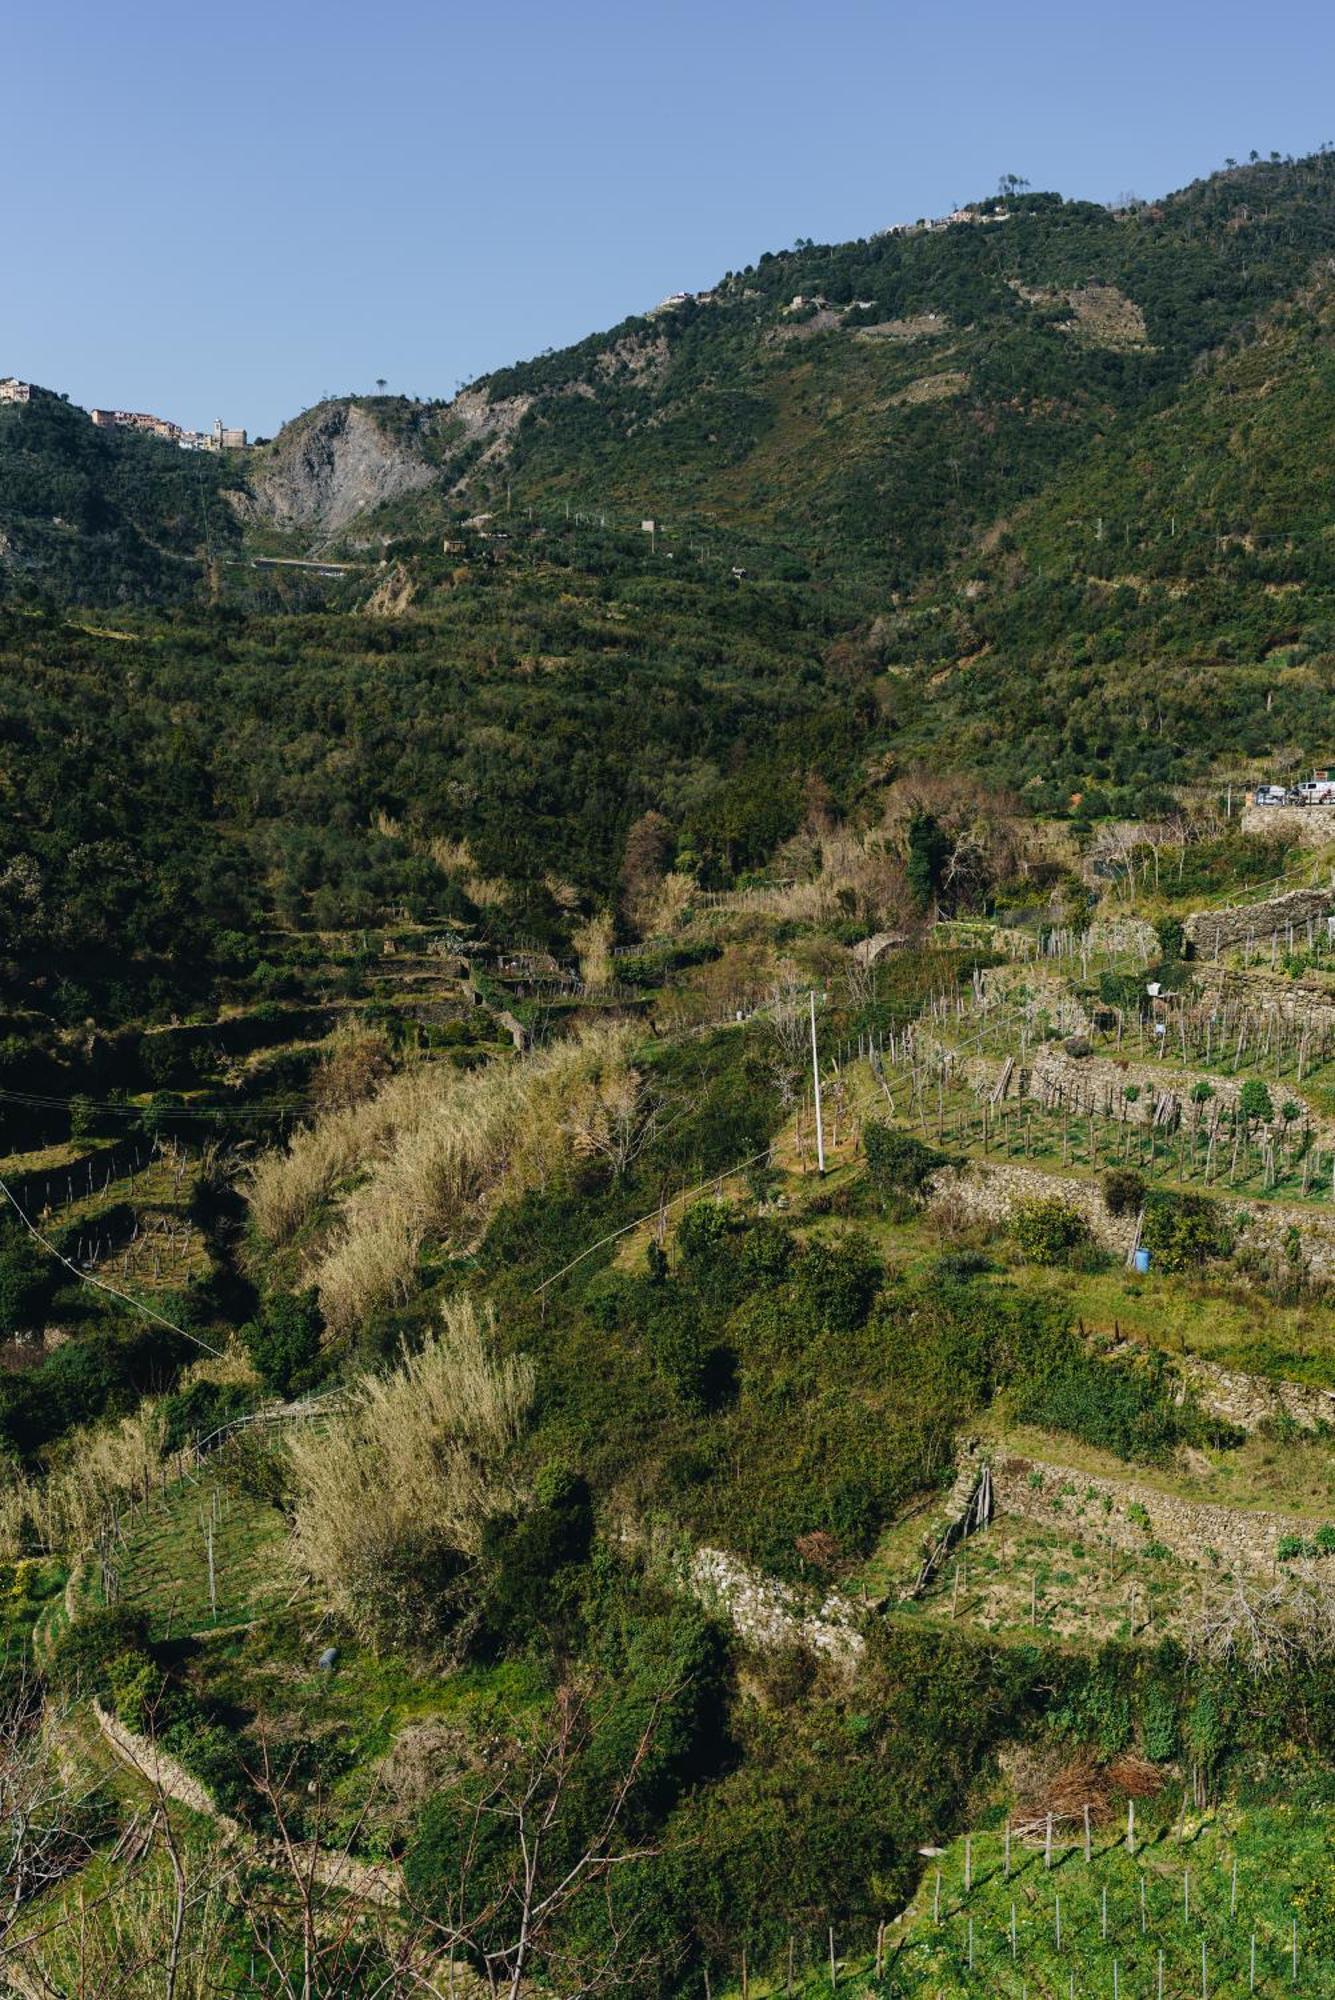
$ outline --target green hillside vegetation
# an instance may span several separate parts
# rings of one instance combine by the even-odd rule
[[[0,1625],[0,1828],[16,1890],[0,1912],[0,1951],[22,1993],[547,1996],[1110,1994],[1174,1993],[1325,1992],[1335,1979],[1324,1859],[1334,1760],[1335,841],[1320,809],[1270,815],[1245,792],[1323,760],[1334,626],[1326,561],[1334,167],[1326,154],[1255,162],[1118,212],[1012,186],[962,222],[783,253],[571,349],[497,371],[446,404],[363,396],[317,406],[256,451],[213,458],[97,429],[56,397],[0,411]]]

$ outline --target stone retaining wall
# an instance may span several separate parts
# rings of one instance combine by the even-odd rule
[[[830,1593],[816,1610],[804,1601],[802,1593],[761,1574],[725,1551],[702,1546],[691,1556],[687,1580],[692,1593],[707,1609],[725,1618],[744,1642],[764,1651],[800,1645],[847,1666],[854,1664],[866,1648],[853,1604],[836,1593]]]
[[[1083,1216],[1096,1242],[1125,1259],[1132,1249],[1135,1232],[1135,1217],[1110,1215],[1095,1182],[1055,1175],[1011,1161],[994,1165],[973,1160],[961,1168],[943,1168],[932,1179],[933,1198],[952,1204],[969,1219],[1006,1226],[1018,1205],[1037,1200],[1059,1199]]]
[[[1308,919],[1321,922],[1335,909],[1335,890],[1327,886],[1296,891],[1265,901],[1192,913],[1185,919],[1185,935],[1201,957],[1211,957],[1223,950],[1286,932],[1290,924],[1305,937]]]
[[[1213,1006],[1220,1006],[1241,998],[1256,1009],[1272,1010],[1281,1018],[1320,1029],[1335,1025],[1335,996],[1320,988],[1296,984],[1281,973],[1255,968],[1244,970],[1203,964],[1192,973],[1206,1001]]]
[[[1278,1543],[1286,1534],[1309,1538],[1316,1524],[1308,1517],[1237,1509],[1183,1498],[1140,1482],[1094,1477],[1051,1462],[997,1452],[988,1455],[992,1467],[996,1513],[1027,1519],[1050,1529],[1058,1524],[1080,1539],[1141,1556],[1156,1541],[1189,1567],[1213,1566],[1212,1555],[1225,1570],[1271,1575],[1276,1564]]]
[[[1132,917],[1111,917],[1093,920],[1086,930],[1085,942],[1090,953],[1105,953],[1120,956],[1134,956],[1146,964],[1159,957],[1160,950],[1156,932],[1148,920]]]
[[[1183,1356],[1174,1363],[1184,1387],[1192,1392],[1201,1406],[1212,1414],[1249,1431],[1268,1421],[1284,1416],[1305,1430],[1315,1430],[1320,1424],[1335,1424],[1335,1390],[1236,1372],[1197,1357]]]
[[[933,1197],[953,1204],[969,1219],[1005,1225],[1019,1202],[1058,1198],[1083,1215],[1096,1242],[1124,1258],[1129,1255],[1134,1239],[1135,1218],[1110,1216],[1096,1182],[1043,1171],[1014,1162],[991,1163],[974,1160],[961,1169],[943,1168],[931,1180]],[[1223,1186],[1198,1191],[1216,1198],[1226,1218],[1236,1227],[1236,1243],[1267,1253],[1279,1251],[1290,1228],[1300,1231],[1304,1259],[1313,1277],[1335,1278],[1335,1205],[1305,1206],[1272,1202],[1252,1203]],[[1247,1219],[1240,1228],[1235,1219],[1241,1215]]]
[[[152,1741],[131,1730],[94,1699],[93,1712],[103,1736],[123,1763],[163,1794],[208,1819],[219,1829],[225,1839],[254,1849],[260,1858],[280,1867],[288,1859],[277,1847],[271,1848],[256,1839],[238,1820],[220,1810],[200,1781]],[[402,1891],[401,1873],[394,1863],[366,1863],[343,1853],[315,1848],[298,1841],[293,1848],[317,1883],[384,1907],[397,1907]]]

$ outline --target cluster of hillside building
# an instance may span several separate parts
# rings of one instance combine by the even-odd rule
[[[209,431],[194,431],[149,413],[114,409],[94,408],[88,412],[92,424],[101,429],[128,429],[155,436],[184,450],[220,450],[245,448],[248,442],[246,429],[226,426],[217,418]],[[23,404],[52,393],[34,384],[9,377],[0,379],[0,404]]]
[[[243,448],[247,445],[247,434],[244,428],[227,427],[217,418],[208,432],[188,430],[168,420],[147,413],[95,408],[88,413],[94,425],[104,429],[129,429],[151,434],[186,450],[217,450]]]

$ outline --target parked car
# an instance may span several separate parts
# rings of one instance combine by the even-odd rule
[[[1305,805],[1324,805],[1335,804],[1335,783],[1325,780],[1312,779],[1299,784],[1296,790],[1298,802]]]
[[[1260,806],[1283,806],[1289,804],[1291,796],[1285,787],[1277,785],[1260,785],[1255,792],[1255,805]]]

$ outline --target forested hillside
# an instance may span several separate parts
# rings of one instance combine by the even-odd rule
[[[1335,414],[1335,165],[1326,154],[1233,167],[1164,200],[1110,210],[1009,185],[953,223],[784,252],[566,351],[502,369],[440,404],[355,396],[306,410],[269,444],[215,455],[103,430],[55,396],[0,410],[0,1976],[20,1998],[709,2000],[1335,1992],[1335,1909],[1322,1856],[1334,1799],[1335,807],[1282,792],[1329,756],[1335,612],[1329,497]]]

